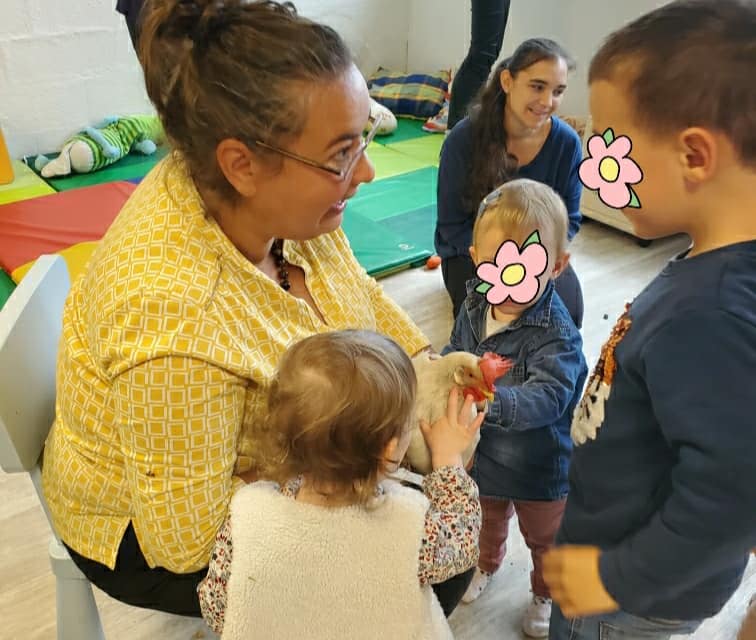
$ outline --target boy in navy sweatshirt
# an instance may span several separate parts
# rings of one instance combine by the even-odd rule
[[[751,548],[756,547],[756,278],[756,85],[752,80],[756,62],[756,4],[745,0],[678,0],[649,13],[609,36],[591,62],[589,81],[594,134],[579,172],[582,182],[610,206],[622,209],[639,237],[651,239],[684,232],[693,240],[689,250],[671,261],[627,309],[613,330],[574,416],[571,435],[577,445],[571,463],[568,500],[556,547],[544,559],[544,576],[554,600],[550,632],[551,640],[662,639],[695,631],[702,620],[717,613],[740,584]]]

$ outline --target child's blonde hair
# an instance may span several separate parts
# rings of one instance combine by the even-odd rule
[[[333,486],[338,496],[365,505],[375,495],[379,473],[385,470],[384,450],[392,438],[400,438],[408,428],[416,397],[416,377],[410,358],[393,340],[371,331],[343,330],[314,335],[294,344],[283,357],[269,393],[269,424],[274,446],[266,476],[281,483],[300,475],[307,475],[316,484]]]
[[[481,204],[473,227],[473,245],[477,247],[481,229],[494,223],[498,229],[512,234],[514,239],[518,234],[527,237],[534,231],[538,231],[542,242],[555,256],[562,256],[567,249],[569,219],[565,204],[561,197],[549,186],[533,180],[520,178],[505,183],[489,194]]]

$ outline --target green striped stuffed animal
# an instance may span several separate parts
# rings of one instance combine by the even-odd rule
[[[154,154],[157,145],[164,139],[162,127],[157,117],[150,115],[137,115],[117,118],[109,118],[99,127],[90,127],[66,141],[58,157],[51,161],[40,155],[35,162],[35,166],[44,178],[68,175],[73,171],[79,173],[89,173],[114,163],[128,154],[133,150],[146,155]]]

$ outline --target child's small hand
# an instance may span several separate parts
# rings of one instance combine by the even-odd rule
[[[479,413],[473,420],[472,416],[473,398],[469,395],[459,409],[459,397],[460,391],[455,386],[450,393],[447,408],[447,414],[431,425],[424,420],[420,420],[420,428],[431,454],[433,468],[437,469],[446,466],[462,466],[462,459],[461,455],[472,443],[485,417],[485,413]]]
[[[563,614],[569,618],[591,616],[618,610],[619,606],[605,589],[599,573],[599,560],[601,552],[598,547],[566,545],[549,549],[543,556],[543,577],[550,590],[552,598],[559,606]]]

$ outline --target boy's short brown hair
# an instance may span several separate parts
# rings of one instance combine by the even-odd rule
[[[329,484],[340,488],[339,496],[365,504],[375,494],[379,473],[384,470],[383,452],[392,438],[400,438],[409,427],[416,396],[416,376],[410,359],[398,344],[389,338],[371,331],[345,330],[319,334],[303,339],[288,350],[281,361],[269,393],[269,431],[273,440],[269,470],[263,475],[280,483],[304,474],[320,484]]]
[[[599,80],[618,82],[625,86],[639,125],[653,133],[665,135],[693,126],[700,126],[725,134],[734,146],[743,164],[756,168],[756,85],[753,80],[756,63],[756,3],[752,0],[677,0],[648,13],[610,35],[593,58],[589,70],[589,83]]]

